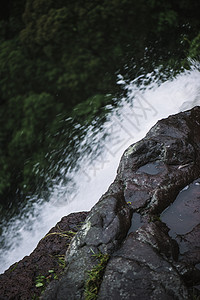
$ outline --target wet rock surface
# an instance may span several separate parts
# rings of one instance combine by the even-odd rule
[[[175,200],[161,215],[161,220],[166,223],[170,230],[168,234],[176,241],[179,247],[179,261],[189,266],[188,270],[184,276],[186,277],[186,281],[192,286],[194,291],[199,295],[200,289],[200,177],[184,188],[178,195]]]
[[[200,295],[200,219],[198,219],[200,206],[200,195],[198,183],[200,176],[200,107],[196,107],[191,110],[169,117],[158,122],[148,133],[145,138],[129,147],[124,153],[120,162],[116,178],[107,191],[92,209],[78,232],[72,240],[66,254],[66,267],[62,277],[49,285],[41,299],[86,299],[85,290],[88,273],[98,262],[94,259],[94,254],[101,253],[110,255],[98,293],[97,299],[179,299],[198,299]],[[189,185],[194,185],[195,189],[191,194],[187,194],[184,207],[179,206],[181,213],[187,215],[184,226],[190,226],[188,230],[176,232],[163,216],[164,212],[176,199],[180,192]],[[191,218],[196,220],[191,227]]]
[[[183,282],[177,272],[172,263],[173,259],[177,259],[178,250],[177,245],[172,242],[167,235],[165,228],[163,230],[162,226],[151,223],[142,227],[136,232],[130,233],[120,249],[115,253],[108,263],[99,293],[98,299],[165,299],[188,299],[188,292]]]

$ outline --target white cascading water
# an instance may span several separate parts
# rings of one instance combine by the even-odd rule
[[[173,79],[160,84],[156,83],[152,83],[144,89],[137,86],[132,82],[128,87],[129,91],[129,95],[127,99],[123,99],[120,107],[111,113],[107,121],[104,125],[104,130],[95,135],[96,142],[102,147],[101,154],[95,158],[83,156],[78,172],[67,174],[73,178],[76,187],[62,184],[56,185],[48,202],[35,202],[32,209],[23,214],[17,219],[13,219],[3,231],[3,235],[6,241],[6,247],[0,250],[0,273],[7,269],[10,265],[28,255],[33,251],[39,241],[62,217],[74,212],[91,210],[91,208],[108,188],[116,176],[116,171],[121,157],[125,149],[131,144],[143,138],[148,131],[158,120],[200,104],[200,73],[197,67],[193,66],[190,71],[186,71],[179,75]],[[87,140],[88,144],[92,138],[92,130],[88,129]],[[101,136],[106,132],[108,135],[104,140]],[[123,78],[119,78],[119,83],[123,83]]]

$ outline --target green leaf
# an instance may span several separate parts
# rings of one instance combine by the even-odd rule
[[[43,286],[44,284],[40,282],[38,282],[35,286],[38,288]]]

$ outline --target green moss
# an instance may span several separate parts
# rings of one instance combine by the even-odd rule
[[[109,255],[107,254],[103,254],[100,252],[97,254],[92,255],[97,258],[98,262],[98,264],[93,267],[88,273],[88,278],[86,282],[85,289],[85,299],[88,300],[93,300],[97,299],[98,293],[103,277],[105,269],[109,259]]]

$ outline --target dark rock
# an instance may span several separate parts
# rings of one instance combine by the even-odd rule
[[[188,292],[176,269],[171,263],[172,259],[177,256],[177,247],[172,242],[166,233],[166,230],[162,230],[162,226],[151,223],[139,229],[137,232],[129,234],[122,246],[113,256],[108,263],[98,296],[98,299],[125,299],[129,300],[134,299],[188,299]]]
[[[72,241],[66,255],[67,266],[63,277],[55,286],[49,287],[42,299],[54,300],[57,299],[61,300],[64,299],[84,299],[84,286],[88,275],[87,271],[91,270],[96,263],[93,254],[101,252],[112,254],[119,246],[125,237],[130,226],[131,218],[131,211],[124,199],[123,193],[115,187],[115,194],[106,193],[92,209],[84,224]]]
[[[200,119],[200,108],[197,107],[189,111],[179,114],[160,121],[151,129],[144,139],[130,146],[125,152],[121,160],[118,170],[118,174],[117,179],[122,181],[125,188],[125,196],[126,200],[132,202],[133,209],[149,215],[155,213],[157,214],[161,212],[173,201],[180,190],[199,176],[200,154],[200,124],[198,123]],[[141,167],[149,163],[154,164],[156,169],[159,165],[159,173],[155,175],[139,171]],[[139,203],[141,198],[141,206]]]
[[[39,243],[36,249],[32,252],[30,256],[26,256],[20,261],[11,266],[5,273],[0,275],[0,299],[3,300],[13,299],[14,300],[18,299],[23,300],[35,299],[34,297],[41,295],[41,288],[37,288],[35,280],[38,275],[42,275],[51,279],[48,271],[53,269],[57,275],[63,271],[62,267],[59,264],[59,257],[64,255],[72,237],[70,231],[77,232],[83,222],[88,214],[86,211],[81,213],[75,213],[61,219],[61,221],[57,223]]]

